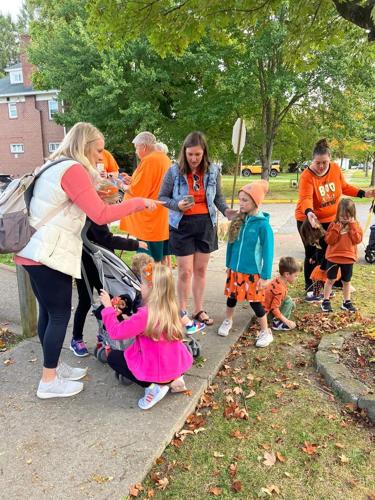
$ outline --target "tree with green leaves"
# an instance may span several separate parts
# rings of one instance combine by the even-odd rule
[[[11,64],[15,63],[19,56],[19,44],[17,32],[16,27],[12,20],[10,15],[4,15],[0,14],[0,77],[4,76],[4,69]]]

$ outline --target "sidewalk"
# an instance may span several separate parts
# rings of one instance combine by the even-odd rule
[[[186,377],[187,385],[192,391],[192,396],[168,394],[163,401],[149,412],[141,412],[136,404],[144,390],[134,385],[127,387],[118,384],[112,371],[92,356],[82,359],[74,357],[68,348],[71,332],[71,323],[61,358],[75,366],[89,366],[89,372],[83,393],[73,398],[40,401],[35,394],[40,375],[41,359],[40,346],[36,338],[22,342],[12,350],[0,354],[0,420],[2,432],[0,448],[0,490],[7,499],[73,499],[77,498],[120,499],[127,495],[129,486],[143,480],[153,463],[193,410],[203,391],[211,381],[233,344],[241,334],[250,319],[249,306],[237,307],[233,332],[228,338],[217,337],[216,330],[224,317],[225,301],[223,294],[225,274],[225,244],[210,259],[206,293],[205,307],[215,318],[215,326],[206,329],[206,335],[198,337],[202,344],[202,355],[206,360],[202,367],[194,367]],[[271,220],[275,233],[276,247],[275,264],[281,255],[290,254],[302,260],[303,251],[293,217],[294,205],[268,205],[264,211],[271,212]],[[0,307],[0,322],[9,321],[15,324],[19,323],[17,291],[15,273],[0,268],[2,296]],[[85,337],[91,352],[95,344],[97,324],[90,315],[85,328]],[[367,217],[367,211],[361,215],[361,221]],[[74,304],[76,304],[76,294],[74,290]],[[3,364],[10,358],[10,364]]]

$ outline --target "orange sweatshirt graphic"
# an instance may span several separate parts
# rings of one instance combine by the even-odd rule
[[[263,305],[267,313],[271,312],[276,318],[280,319],[281,315],[280,308],[287,295],[288,289],[287,285],[280,277],[276,277],[269,284],[266,288],[265,293],[265,301]]]
[[[325,240],[328,245],[326,252],[326,259],[331,262],[339,264],[348,264],[356,262],[357,258],[357,246],[362,240],[363,236],[363,232],[357,221],[349,223],[347,228],[344,228],[342,224],[338,222],[332,222],[328,228],[325,236]]]
[[[342,194],[354,197],[358,195],[359,189],[347,183],[339,166],[335,163],[331,163],[328,171],[325,175],[320,177],[315,174],[308,168],[304,170],[300,178],[299,189],[299,197],[295,213],[295,216],[298,221],[303,221],[306,216],[305,210],[310,209],[314,212],[321,223],[334,221],[339,201]]]

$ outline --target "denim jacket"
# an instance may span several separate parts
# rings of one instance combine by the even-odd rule
[[[174,163],[166,173],[158,196],[159,200],[165,202],[165,207],[169,208],[169,225],[177,230],[180,221],[184,214],[178,207],[178,203],[182,200],[184,196],[189,194],[189,189],[187,176],[180,173],[178,164]],[[223,214],[228,207],[221,189],[220,171],[218,166],[214,164],[210,164],[207,171],[204,175],[204,184],[208,209],[213,226],[216,226],[216,207]]]

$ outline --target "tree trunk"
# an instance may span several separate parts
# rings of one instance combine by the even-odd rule
[[[375,186],[375,153],[374,155],[372,165],[372,170],[371,181],[370,186]]]

